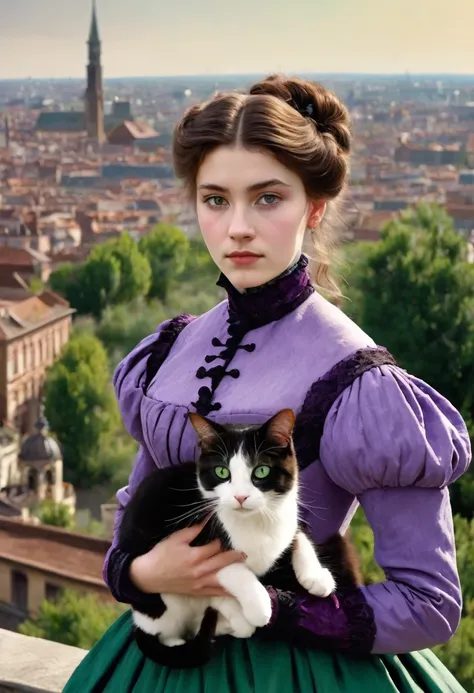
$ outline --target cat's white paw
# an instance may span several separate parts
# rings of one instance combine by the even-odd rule
[[[234,637],[244,639],[252,637],[256,629],[256,627],[249,623],[246,619],[242,617],[241,619],[234,619],[231,623],[231,630],[229,634]]]
[[[297,575],[298,582],[312,595],[320,597],[327,597],[335,591],[336,587],[335,581],[330,571],[324,568],[320,568],[317,572],[307,572]]]
[[[248,595],[248,598],[242,604],[243,615],[248,622],[256,628],[266,626],[270,621],[272,614],[272,605],[270,597],[265,587],[258,581],[252,591],[252,595]]]
[[[238,601],[234,599],[224,598],[220,600],[219,607],[220,611],[216,631],[216,636],[226,635],[230,635],[237,638],[249,638],[255,633],[255,626],[248,622],[243,614],[242,607]]]
[[[185,644],[185,640],[180,638],[172,637],[167,637],[163,638],[160,638],[162,644],[168,647],[173,647],[180,646]]]

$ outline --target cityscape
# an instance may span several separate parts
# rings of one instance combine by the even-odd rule
[[[16,631],[25,620],[39,615],[43,599],[55,601],[64,589],[86,591],[111,608],[112,600],[101,576],[102,562],[112,535],[117,481],[84,488],[69,473],[64,443],[52,424],[46,379],[83,320],[85,335],[88,312],[72,304],[70,295],[57,289],[62,268],[78,269],[103,246],[120,241],[126,234],[137,247],[145,247],[143,240],[159,227],[178,229],[188,243],[199,243],[199,230],[192,211],[183,201],[181,189],[173,174],[171,143],[175,123],[192,104],[208,99],[217,91],[244,90],[261,75],[217,74],[107,78],[100,10],[93,1],[84,53],[83,78],[17,78],[0,80],[0,629]],[[467,246],[467,263],[474,263],[474,74],[378,74],[308,73],[299,75],[322,83],[341,97],[351,113],[354,137],[350,184],[343,208],[342,242],[346,248],[379,242],[386,227],[422,202],[442,209],[451,219],[453,228]],[[45,504],[64,506],[74,522],[46,521]],[[136,450],[125,445],[131,466]],[[118,361],[109,353],[109,367]],[[101,309],[94,318],[107,314]]]

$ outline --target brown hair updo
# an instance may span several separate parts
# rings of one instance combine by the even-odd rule
[[[351,141],[350,119],[347,109],[333,93],[320,85],[297,78],[272,75],[252,86],[246,94],[235,92],[216,94],[210,101],[192,106],[174,128],[173,157],[176,175],[183,180],[186,193],[191,202],[195,200],[197,173],[202,162],[211,151],[220,146],[239,145],[249,149],[270,151],[279,162],[299,176],[310,199],[328,201],[328,205],[339,196],[346,186],[349,172],[349,156]],[[313,278],[316,284],[334,294],[339,294],[337,285],[330,275],[330,251],[334,242],[331,231],[326,221],[311,235],[316,251]]]

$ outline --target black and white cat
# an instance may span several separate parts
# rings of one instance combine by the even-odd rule
[[[227,635],[242,638],[250,637],[257,628],[267,625],[271,617],[272,605],[265,584],[284,589],[303,589],[314,595],[326,597],[336,589],[332,572],[321,564],[315,547],[300,525],[298,517],[298,467],[292,438],[295,416],[291,410],[285,408],[261,426],[219,425],[192,412],[189,416],[199,438],[200,456],[197,464],[188,463],[155,471],[144,479],[126,507],[119,531],[119,547],[135,556],[148,552],[154,545],[174,532],[210,518],[192,545],[204,545],[219,537],[224,548],[237,550],[246,554],[246,562],[232,564],[219,571],[218,580],[231,597],[198,597],[173,594],[160,594],[166,608],[146,609],[132,605],[137,643],[147,656],[163,664],[179,666],[195,666],[210,655],[210,646],[214,636]]]

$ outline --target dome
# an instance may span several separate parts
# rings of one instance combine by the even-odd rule
[[[19,458],[22,462],[53,462],[62,459],[61,451],[59,445],[55,439],[47,434],[49,426],[45,416],[41,416],[35,426],[38,431],[25,438],[21,447]]]

